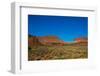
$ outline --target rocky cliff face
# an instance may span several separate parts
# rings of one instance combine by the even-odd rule
[[[61,45],[59,46],[70,44],[70,43],[65,42],[59,39],[58,37],[54,36],[41,36],[43,37],[37,36],[29,36],[28,39],[28,46],[34,47],[33,46],[46,45]],[[74,42],[72,43],[74,44],[83,45],[87,45],[88,43],[88,39],[86,38],[76,38]]]
[[[86,38],[77,38],[75,39],[76,45],[82,45],[83,46],[88,45],[88,39]]]
[[[75,41],[78,42],[87,42],[89,40],[86,38],[76,38]]]
[[[33,37],[29,37],[28,40],[28,46],[32,46],[30,47],[35,46],[42,45],[42,44],[38,39],[36,36],[31,36]]]
[[[53,36],[47,36],[39,37],[33,36],[28,38],[28,42],[29,46],[33,46],[42,45],[64,45],[66,43],[58,38],[59,37]]]
[[[49,45],[55,45],[53,44],[58,45],[62,45],[64,42],[57,37],[55,36],[46,36],[42,37],[38,37],[39,41],[43,44],[46,45],[44,44]]]

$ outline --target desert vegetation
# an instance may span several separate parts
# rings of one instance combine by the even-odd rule
[[[38,45],[38,43],[39,42],[39,45],[28,46],[28,59],[29,61],[36,60],[48,60],[63,59],[75,59],[84,58],[88,58],[88,53],[87,42],[81,42],[73,43],[69,43],[62,45],[57,45],[58,43],[57,44],[55,43],[51,44],[53,45],[49,45],[45,44],[47,45],[42,45],[41,43],[41,46],[39,41],[37,41],[35,38],[35,42],[36,40]]]

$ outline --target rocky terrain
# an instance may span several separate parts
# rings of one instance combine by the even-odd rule
[[[57,37],[55,36],[40,36],[42,37],[37,36],[33,36],[29,35],[28,40],[28,59],[29,61],[36,60],[48,60],[63,59],[71,59],[84,58],[88,58],[88,39],[86,38],[77,38],[74,40],[75,41],[71,43],[65,42]]]

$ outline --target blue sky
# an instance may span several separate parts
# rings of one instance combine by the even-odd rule
[[[62,40],[66,42],[71,42],[76,38],[83,37],[87,37],[88,35],[88,17],[82,17],[66,16],[55,16],[39,15],[28,15],[28,34],[35,36],[56,36],[60,38]]]

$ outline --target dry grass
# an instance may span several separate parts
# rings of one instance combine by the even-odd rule
[[[29,61],[36,60],[48,60],[63,59],[71,59],[84,58],[88,58],[88,50],[87,46],[77,45],[66,45],[62,46],[35,46],[28,49],[28,59]]]

